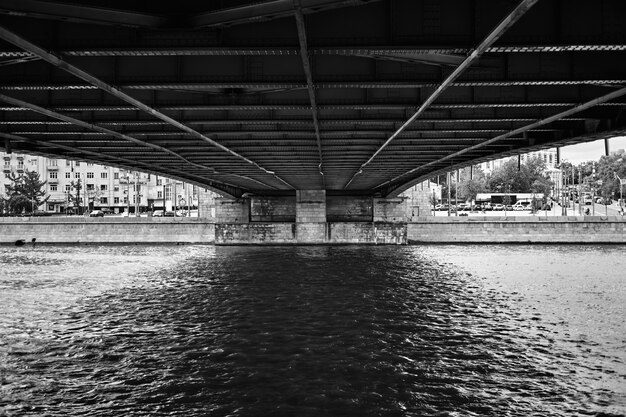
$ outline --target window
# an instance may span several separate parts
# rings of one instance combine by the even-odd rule
[[[106,191],[107,189],[107,185],[100,185],[100,190],[102,191]]]
[[[87,172],[87,178],[94,178],[94,173],[92,172]]]
[[[19,160],[18,163],[18,169],[22,169],[24,168],[24,164],[23,160]]]
[[[158,186],[162,186],[162,179],[157,179],[156,184]]]
[[[95,189],[94,184],[87,184],[87,190],[89,191],[93,191]]]
[[[76,167],[79,167],[80,166],[80,162],[78,160],[75,164]]]
[[[123,203],[126,204],[128,203],[128,198],[126,195],[123,200]]]
[[[120,173],[116,172],[114,174],[114,179],[119,179],[119,174]]]
[[[80,179],[80,174],[81,173],[77,172],[76,171],[75,176],[76,179]]]
[[[100,203],[103,204],[108,204],[108,199],[105,197],[100,197]]]
[[[70,161],[68,160],[66,160],[66,166],[69,167],[70,165]]]
[[[50,211],[54,211],[54,204],[48,204],[48,210]]]
[[[106,172],[101,172],[101,179],[107,179],[108,177],[108,173]]]
[[[55,184],[50,184],[50,190],[51,192],[56,191],[57,191],[57,185]]]
[[[51,166],[56,167],[57,165],[57,160],[55,159],[49,159],[48,162],[48,166]]]
[[[114,186],[114,192],[119,192],[119,186]]]
[[[71,186],[69,185],[65,185],[65,190],[66,192],[70,192],[71,188]]]
[[[119,204],[120,200],[119,197],[114,197],[114,204]]]
[[[65,174],[65,178],[69,179],[70,177],[71,179],[71,174],[70,172],[66,172]]]
[[[54,172],[49,172],[49,178],[52,179],[56,179],[57,177],[57,172],[53,171]]]
[[[92,166],[95,164],[91,163],[87,163],[87,166]]]
[[[158,199],[162,199],[163,195],[163,192],[161,191],[157,191],[157,197]]]

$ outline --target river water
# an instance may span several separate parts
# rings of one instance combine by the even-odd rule
[[[391,247],[337,246],[283,247],[143,246],[74,246],[0,247],[0,415],[15,416],[489,416],[623,416],[626,412],[626,263],[624,246],[438,246]]]

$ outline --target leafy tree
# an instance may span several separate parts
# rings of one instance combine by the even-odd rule
[[[621,185],[616,175],[623,179],[626,179],[626,153],[623,151],[607,156],[602,156],[597,165],[596,175],[601,182],[601,194],[606,197],[611,197],[615,199],[619,198]],[[626,190],[621,190],[625,193],[626,193]]]
[[[71,181],[70,186],[70,191],[68,194],[68,199],[69,207],[73,207],[80,215],[81,207],[81,201],[80,194],[81,196],[82,182],[80,178],[76,181]],[[74,192],[74,194],[71,193]]]
[[[528,193],[534,192],[539,193],[548,193],[553,186],[553,182],[544,174],[545,168],[545,163],[539,158],[532,158],[522,164],[519,168],[516,160],[512,159],[508,160],[499,168],[495,170],[487,179],[490,191],[495,192]]]
[[[45,186],[48,181],[41,181],[38,172],[28,170],[19,176],[12,172],[8,178],[12,183],[5,186],[7,196],[8,211],[14,214],[22,213],[24,212],[29,213],[34,211],[41,205],[46,203],[50,197],[46,195]]]
[[[438,200],[435,194],[433,192],[429,197],[429,201],[433,208],[433,211],[435,211],[435,208],[438,203]]]
[[[461,170],[460,177],[460,181],[458,185],[458,195],[461,200],[468,201],[475,200],[478,193],[487,191],[487,179],[485,174],[480,167],[474,167],[472,177],[470,180],[470,169],[468,168]]]

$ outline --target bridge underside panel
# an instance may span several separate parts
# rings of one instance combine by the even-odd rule
[[[182,11],[174,3],[164,6],[142,1],[114,11],[105,0],[52,2],[37,0],[0,5],[0,147],[19,152],[50,155],[137,169],[178,178],[237,197],[247,193],[263,195],[295,195],[295,190],[326,190],[328,194],[393,195],[416,183],[452,168],[524,152],[623,134],[626,127],[626,31],[626,3],[620,0],[433,1],[429,0],[374,0],[370,1],[304,0],[289,2],[212,2]]]

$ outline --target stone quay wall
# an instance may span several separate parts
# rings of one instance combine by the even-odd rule
[[[424,217],[415,222],[408,224],[407,233],[408,242],[413,244],[424,243],[626,243],[626,221],[623,217],[589,216],[545,217],[536,216],[516,217]]]
[[[621,217],[579,216],[575,217],[490,217],[440,218],[434,217],[420,218],[418,222],[329,222],[307,223],[280,222],[270,223],[217,223],[198,218],[26,218],[0,218],[0,244],[13,244],[20,239],[28,243],[35,239],[37,243],[70,244],[189,243],[226,245],[263,244],[408,244],[433,243],[609,243],[626,244],[626,221]]]
[[[35,238],[37,243],[50,244],[103,244],[116,243],[120,244],[139,243],[183,243],[206,244],[215,243],[215,225],[202,219],[192,218],[102,218],[69,217],[19,218],[0,217],[0,244],[13,244],[20,239],[29,244]]]

